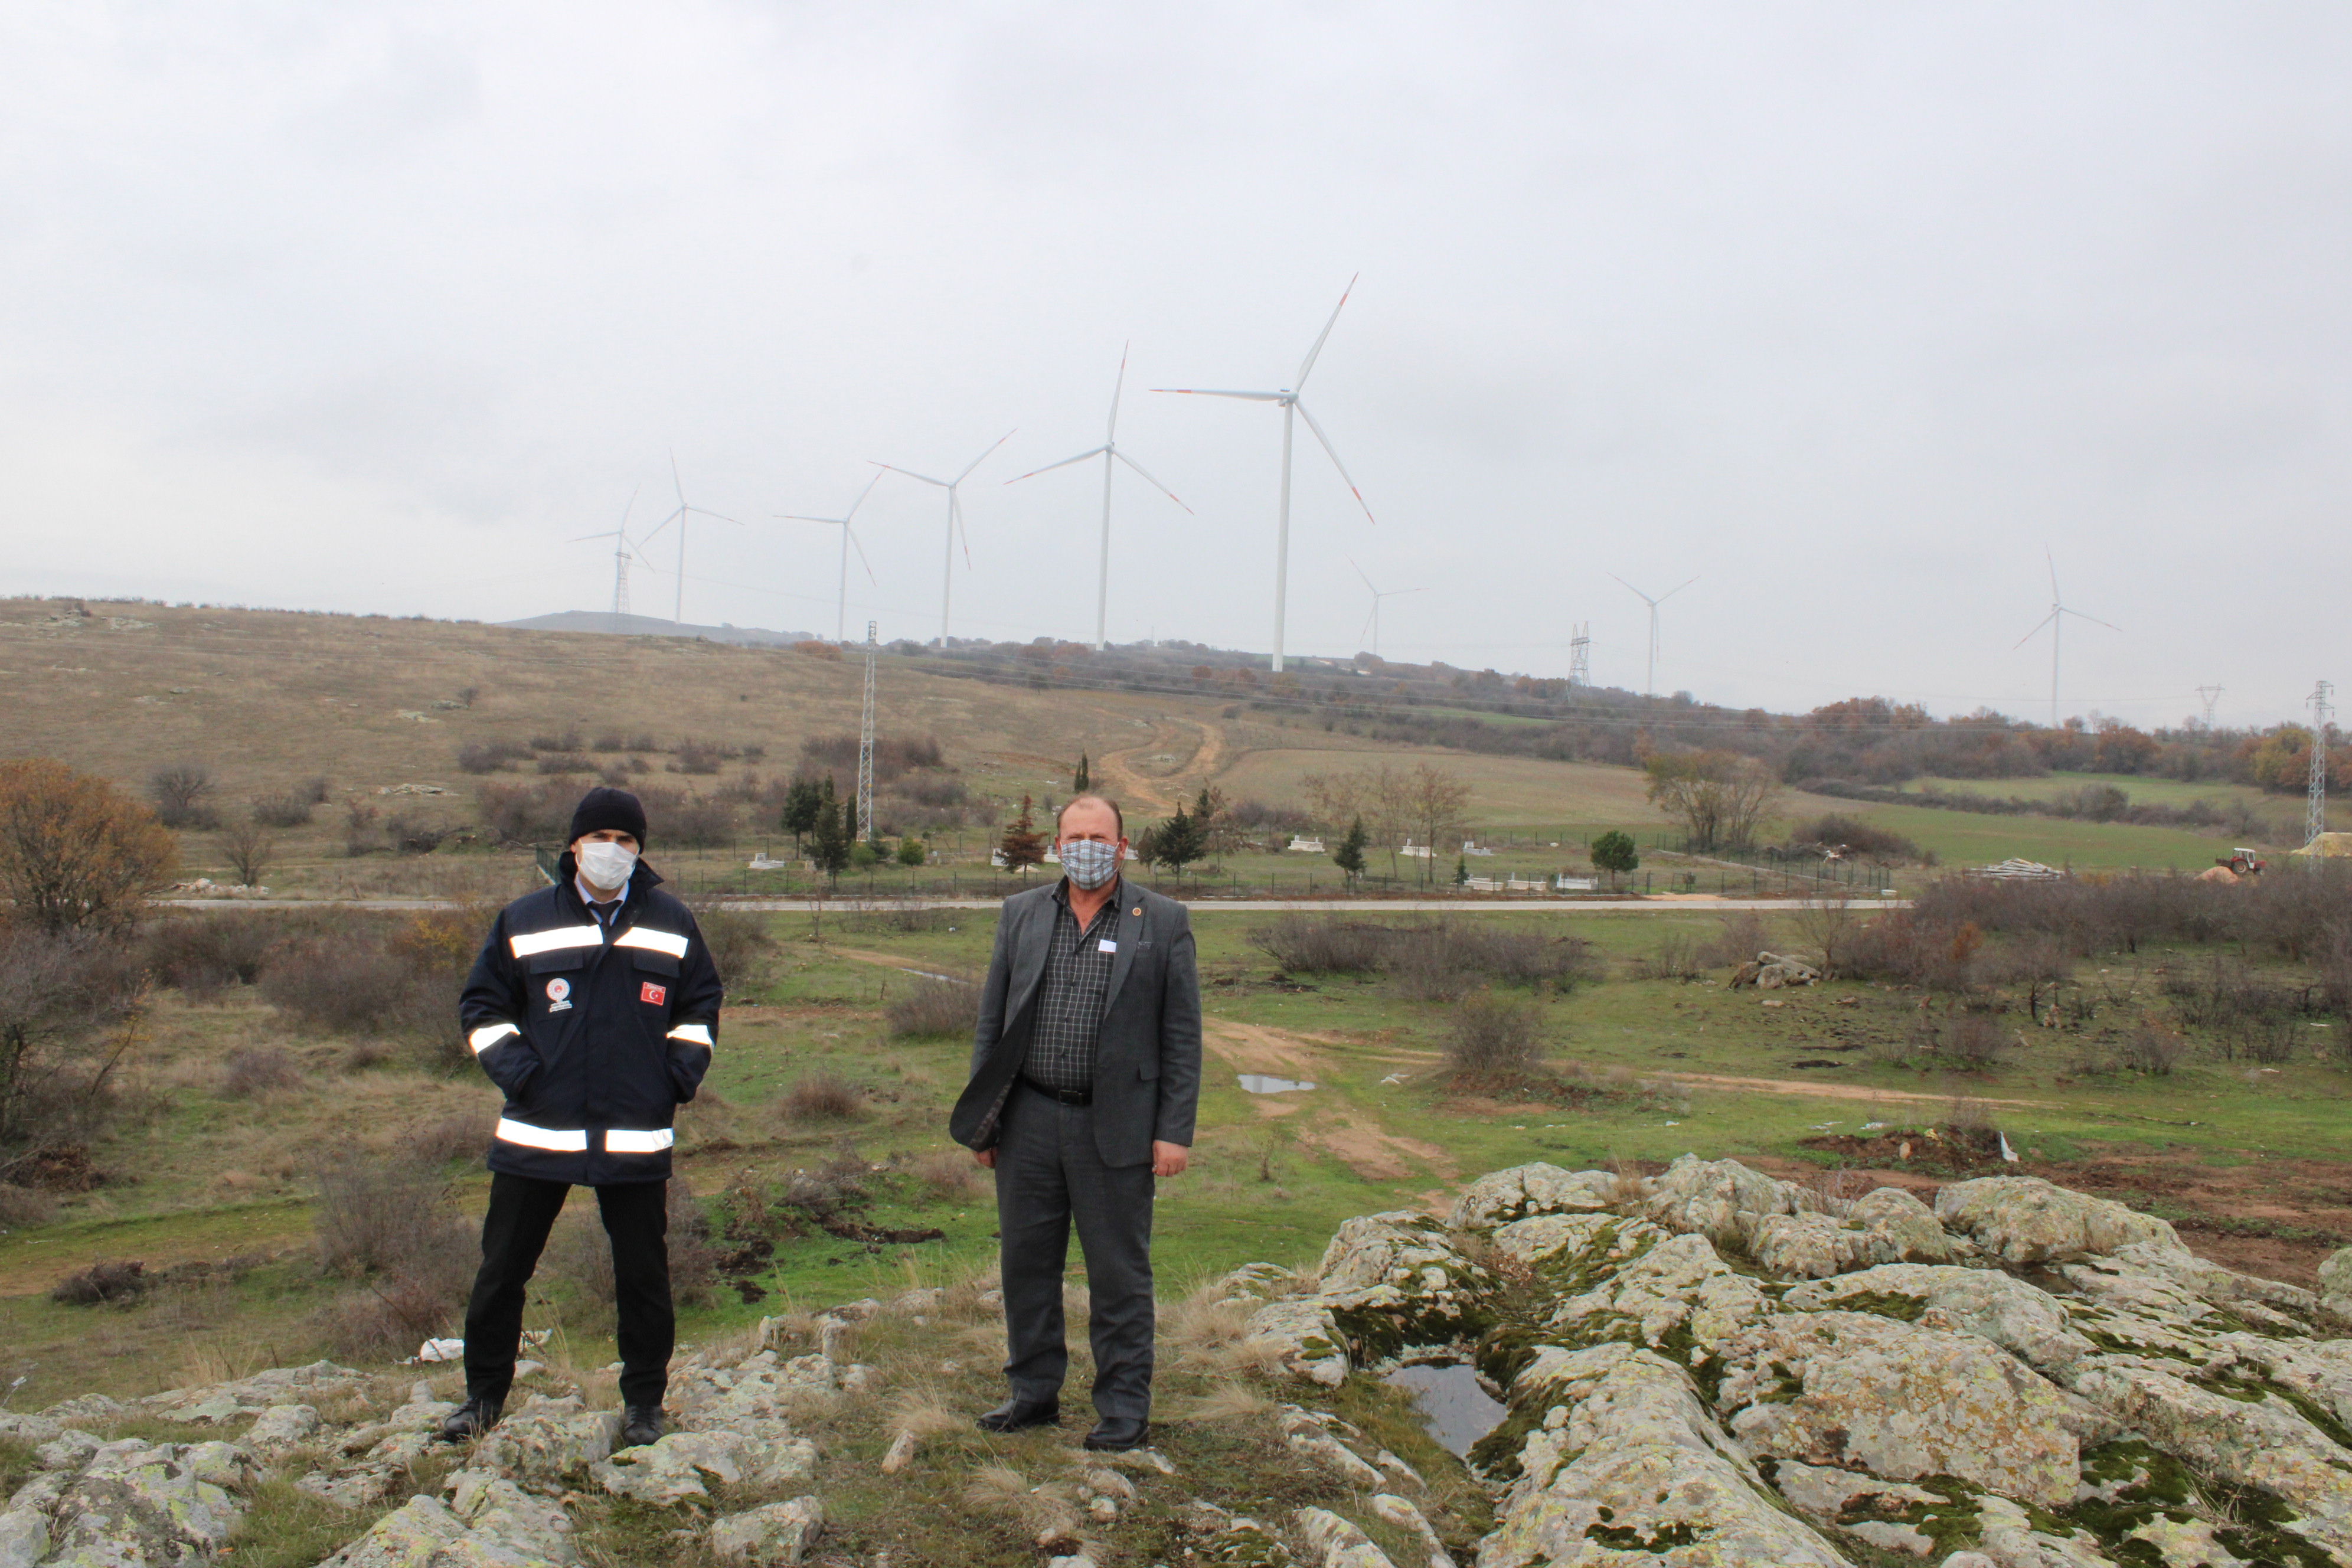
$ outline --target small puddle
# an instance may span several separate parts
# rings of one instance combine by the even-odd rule
[[[1508,1410],[1486,1394],[1470,1364],[1457,1363],[1444,1364],[1418,1364],[1402,1367],[1384,1379],[1389,1385],[1407,1390],[1419,1412],[1424,1427],[1438,1443],[1457,1457],[1466,1458],[1471,1446],[1499,1426]]]
[[[1245,1073],[1237,1075],[1239,1085],[1244,1091],[1258,1094],[1268,1094],[1315,1089],[1317,1086],[1316,1082],[1294,1080],[1265,1075]]]

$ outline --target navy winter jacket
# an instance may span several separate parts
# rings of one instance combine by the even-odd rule
[[[562,882],[518,900],[501,911],[472,968],[460,1002],[461,1021],[478,1061],[507,1098],[488,1161],[491,1171],[591,1186],[660,1181],[670,1175],[674,1108],[693,1099],[711,1060],[722,996],[722,984],[690,911],[679,900],[656,889],[660,879],[640,860],[608,930],[578,892],[568,853]]]

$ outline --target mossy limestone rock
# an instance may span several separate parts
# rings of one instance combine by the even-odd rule
[[[2185,1251],[2172,1225],[2113,1202],[2069,1191],[2037,1177],[1978,1178],[1948,1185],[1938,1193],[1933,1212],[1948,1230],[1960,1232],[2001,1262],[2013,1265],[2071,1261],[2091,1255],[2111,1254],[2135,1243],[2157,1242],[2174,1251]]]
[[[1570,1172],[1539,1161],[1492,1173],[1472,1183],[1455,1201],[1447,1222],[1454,1230],[1484,1229],[1539,1215],[1598,1211],[1609,1207],[1620,1179],[1604,1171]]]
[[[824,1512],[819,1498],[805,1496],[719,1518],[709,1531],[712,1553],[720,1563],[751,1568],[790,1568],[805,1561],[824,1530]]]

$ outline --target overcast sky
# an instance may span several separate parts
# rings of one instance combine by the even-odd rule
[[[845,507],[880,460],[949,475],[1017,426],[967,484],[971,568],[956,550],[953,630],[1005,638],[1092,634],[1099,467],[1001,482],[1099,442],[1122,343],[1132,342],[1120,440],[1192,513],[1122,471],[1115,500],[1110,634],[1269,647],[1280,414],[1273,406],[1152,395],[1150,386],[1285,388],[1351,276],[1361,275],[1306,392],[1378,520],[1370,523],[1300,427],[1287,639],[1293,654],[1355,652],[1370,600],[1349,557],[1386,589],[1385,653],[1564,675],[1572,622],[1591,621],[1598,680],[1640,688],[1646,612],[1610,572],[1656,594],[1697,575],[1665,608],[1658,689],[1787,710],[1864,693],[2047,717],[2048,664],[2046,543],[2069,602],[2120,629],[2069,623],[2062,709],[2175,723],[2217,682],[2223,722],[2287,719],[2316,677],[2343,679],[2344,530],[2352,495],[2352,11],[2336,5],[1381,5],[125,4],[20,2],[0,10],[0,471],[10,529],[0,588],[500,619],[610,605],[610,548],[571,539],[672,508],[671,452],[693,501],[744,523],[696,521],[687,538],[686,619],[831,630],[837,533],[771,515]],[[851,620],[924,638],[939,630],[944,506],[940,491],[886,475],[857,520],[877,583],[853,568]],[[634,579],[639,611],[669,614],[675,527]]]

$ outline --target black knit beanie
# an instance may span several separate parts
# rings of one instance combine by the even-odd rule
[[[566,844],[575,844],[585,835],[608,828],[626,832],[635,837],[641,851],[647,839],[646,820],[642,804],[635,795],[623,790],[600,786],[591,789],[577,805],[570,825]]]

